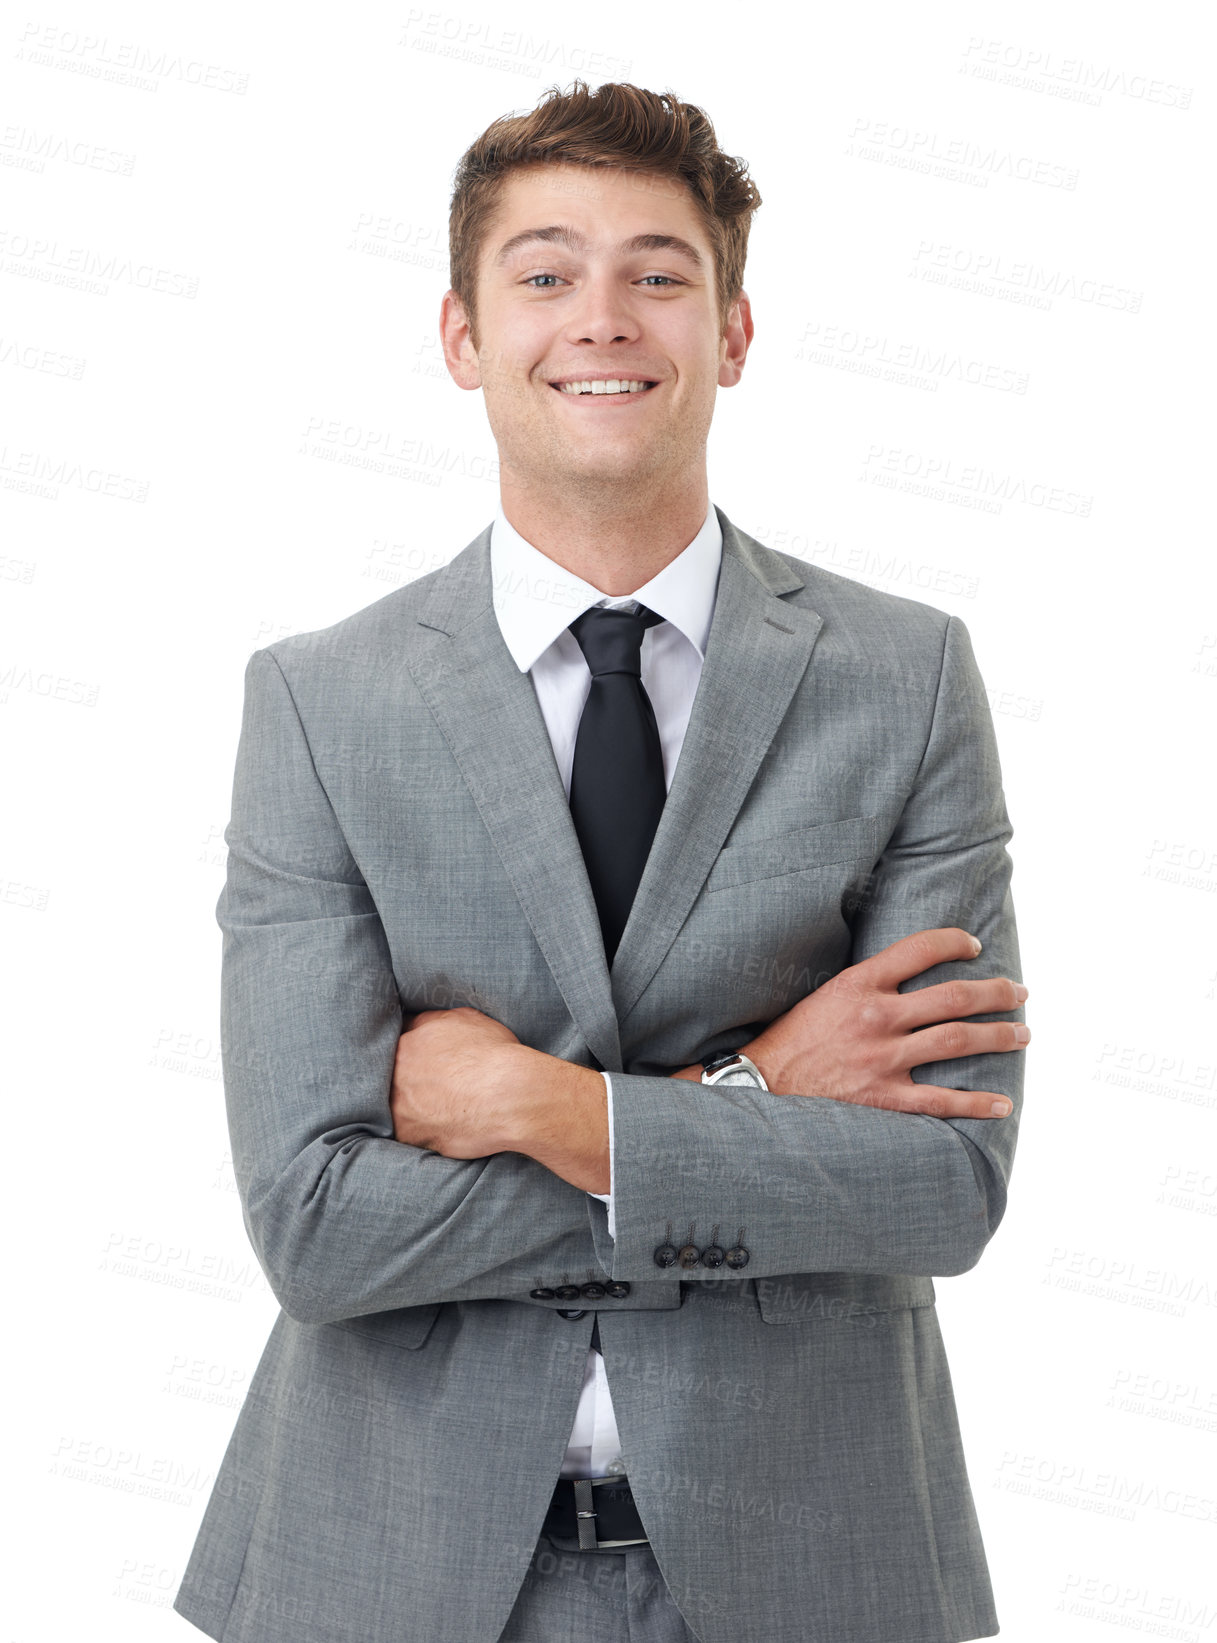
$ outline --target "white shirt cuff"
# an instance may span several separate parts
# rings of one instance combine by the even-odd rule
[[[605,1081],[607,1093],[607,1106],[609,1137],[610,1165],[610,1190],[607,1194],[595,1193],[590,1194],[606,1204],[608,1213],[608,1232],[610,1237],[615,1239],[615,1221],[612,1189],[613,1185],[613,1096],[611,1080],[608,1072],[602,1069],[602,1076]]]

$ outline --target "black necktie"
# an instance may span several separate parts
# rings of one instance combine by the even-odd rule
[[[607,960],[611,965],[640,880],[666,798],[662,750],[652,705],[641,681],[640,660],[643,631],[663,619],[640,605],[635,615],[618,608],[592,607],[569,625],[592,671],[592,680],[576,734],[569,804],[598,909]],[[598,1318],[594,1320],[591,1346],[600,1353]]]
[[[643,631],[663,619],[640,605],[636,615],[620,608],[592,607],[569,625],[593,675],[578,727],[571,775],[570,808],[597,906],[608,964],[612,962],[642,875],[666,797],[662,750],[653,708],[640,678],[640,659]]]

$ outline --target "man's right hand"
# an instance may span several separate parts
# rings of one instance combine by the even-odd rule
[[[963,1016],[1015,1010],[1027,996],[1027,988],[1007,978],[950,981],[905,993],[898,992],[898,984],[942,962],[974,957],[980,949],[974,938],[961,928],[945,927],[913,934],[837,974],[772,1022],[741,1050],[756,1064],[771,1091],[834,1100],[944,1118],[994,1118],[1007,1116],[1012,1104],[998,1092],[956,1090],[913,1081],[909,1069],[920,1064],[983,1053],[1023,1049],[1031,1034],[1021,1022],[968,1023]],[[699,1065],[681,1070],[676,1076],[700,1079]]]

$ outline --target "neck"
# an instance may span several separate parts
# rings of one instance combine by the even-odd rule
[[[551,489],[543,493],[513,482],[505,469],[501,475],[501,508],[512,527],[539,552],[610,597],[628,595],[652,579],[687,547],[703,526],[709,507],[708,488],[704,471],[680,491],[667,490],[660,499],[583,492],[575,498]]]

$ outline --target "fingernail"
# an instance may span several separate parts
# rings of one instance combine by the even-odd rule
[[[982,943],[972,934],[970,938],[973,944],[973,957],[982,951]]]
[[[1003,1117],[1008,1115],[1012,1109],[1012,1105],[1007,1099],[993,1102],[991,1110],[993,1117]]]
[[[1014,1034],[1016,1042],[1025,1043],[1029,1041],[1031,1035],[1030,1030],[1025,1024],[1017,1023],[1014,1026]]]
[[[1015,984],[1014,988],[1016,999],[1020,1002],[1024,1001],[1028,996],[1028,988],[1022,984]]]

